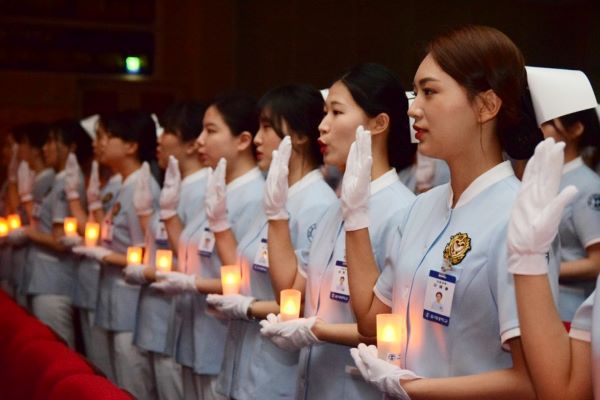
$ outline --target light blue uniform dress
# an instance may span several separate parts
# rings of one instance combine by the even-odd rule
[[[586,247],[600,242],[600,178],[595,172],[585,165],[580,157],[564,165],[563,176],[561,183],[561,189],[569,185],[577,186],[578,192],[574,200],[565,208],[559,228],[559,235],[561,243],[561,262],[566,262],[587,258]],[[571,321],[576,311],[583,302],[591,293],[594,289],[595,279],[586,281],[572,282],[560,285],[559,304],[560,317],[564,321]]]
[[[172,315],[174,311],[173,296],[146,285],[141,288],[140,300],[138,306],[136,327],[134,333],[134,344],[146,350],[170,356],[174,350],[169,347],[168,333],[169,323],[172,319]],[[204,197],[209,169],[204,168],[184,178],[181,183],[180,199],[176,213],[185,227],[195,214],[202,212],[204,205]],[[164,222],[160,221],[157,211],[155,212],[146,236],[145,256],[146,260],[145,264],[151,266],[155,265],[155,250],[160,249],[170,249]],[[177,262],[176,257],[173,257],[173,270],[176,270],[175,266]]]
[[[228,321],[217,318],[206,310],[206,295],[198,293],[186,293],[177,297],[176,312],[172,321],[169,334],[174,344],[174,356],[177,362],[192,369],[196,374],[216,376],[221,370]],[[208,279],[220,279],[220,271],[221,263],[214,247],[214,236],[210,230],[202,207],[180,233],[178,259],[185,273],[195,275]],[[245,235],[255,217],[261,211],[264,179],[258,167],[251,170],[227,184],[227,207],[229,221],[236,238]]]
[[[26,294],[31,295],[50,294],[72,297],[75,287],[75,258],[71,253],[59,252],[37,244],[31,244],[27,257],[27,264],[26,275],[24,279],[26,287]],[[64,188],[65,184],[65,170],[55,175],[50,192],[45,196],[34,214],[37,221],[37,230],[51,235],[54,224],[63,224],[64,218],[70,216],[70,211]],[[80,175],[79,198],[84,199],[85,193],[83,182],[83,175]]]
[[[94,259],[82,256],[78,258],[77,271],[77,281],[73,299],[74,306],[83,310],[94,311],[96,307],[98,295],[98,288],[100,276],[100,263]],[[103,212],[107,215],[114,205],[123,180],[119,174],[114,174],[100,191]]]
[[[133,332],[135,325],[137,307],[140,289],[138,285],[130,285],[126,283],[122,274],[123,267],[107,263],[102,263],[100,275],[99,290],[96,311],[96,324],[107,331],[122,332]],[[141,173],[141,168],[127,176],[123,183],[112,208],[105,218],[103,230],[112,232],[103,236],[103,246],[117,253],[126,254],[128,246],[144,246],[144,235],[133,203],[133,199],[136,183]],[[152,177],[150,184],[150,189],[154,200],[153,209],[158,207],[159,186]]]
[[[223,370],[219,376],[219,387],[230,388],[230,392],[222,394],[235,399],[292,399],[295,395],[299,352],[286,351],[279,348],[268,339],[260,335],[259,321],[231,320],[228,330]],[[295,248],[309,248],[316,228],[324,213],[337,199],[333,191],[324,180],[320,171],[316,170],[311,172],[289,188],[287,206],[290,216],[289,224],[292,243]],[[268,252],[267,248],[268,224],[265,214],[261,212],[253,223],[252,229],[239,241],[238,248],[242,278],[240,294],[253,297],[259,300],[274,301],[275,299],[269,274]]]
[[[11,256],[12,258],[12,271],[11,282],[17,293],[17,298],[22,298],[27,295],[25,284],[31,275],[31,266],[27,264],[26,260],[30,244],[28,243],[23,246],[13,247]],[[35,178],[32,190],[33,204],[32,216],[35,219],[39,218],[40,208],[45,196],[49,194],[54,182],[55,176],[55,171],[51,168],[46,168],[38,173]]]
[[[595,290],[584,302],[577,311],[572,321],[571,328],[569,334],[571,338],[591,343],[592,359],[592,372],[594,399],[600,400],[600,290]],[[600,283],[600,276],[596,283],[597,288]]]
[[[507,227],[511,208],[518,191],[519,183],[508,161],[496,166],[475,179],[452,208],[453,193],[449,184],[439,186],[417,197],[407,217],[392,238],[391,252],[386,258],[386,266],[373,291],[377,297],[404,318],[406,334],[402,335],[402,352],[398,355],[402,366],[422,376],[435,378],[465,375],[511,367],[512,359],[505,341],[520,336],[513,279],[507,271],[507,251],[506,247]],[[550,277],[553,294],[557,292],[558,261],[550,252]],[[444,313],[438,311],[432,305],[438,292],[443,294]]]
[[[345,234],[340,203],[336,201],[325,213],[314,234],[309,253],[305,249],[297,251],[299,273],[307,279],[305,293],[305,317],[317,316],[328,323],[337,324],[355,323],[356,320],[351,307],[345,259]],[[301,349],[299,363],[299,373],[296,398],[301,399],[316,399],[322,400],[337,399],[379,399],[381,395],[376,389],[365,382],[355,370],[348,346],[329,343],[320,343]],[[396,225],[393,217],[403,210],[407,211],[414,198],[414,194],[401,183],[395,170],[391,170],[371,183],[369,205],[370,237],[377,264],[381,269],[384,264],[384,257],[387,252],[387,239]]]

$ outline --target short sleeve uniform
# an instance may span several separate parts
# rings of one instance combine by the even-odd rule
[[[317,228],[308,254],[301,249],[297,251],[299,262],[299,273],[306,277],[305,302],[305,317],[317,316],[328,323],[356,323],[350,303],[351,299],[348,287],[345,259],[345,234],[339,200],[328,208]],[[300,350],[297,399],[378,399],[381,395],[357,374],[347,346],[329,343],[320,343]],[[382,269],[390,233],[395,226],[396,217],[403,210],[407,211],[414,198],[414,194],[401,184],[395,170],[391,170],[371,183],[371,193],[369,201],[369,233],[377,265]]]
[[[122,274],[123,267],[107,263],[101,263],[99,290],[96,311],[96,324],[105,330],[119,332],[130,332],[134,330],[136,313],[140,287],[126,283]],[[113,206],[102,224],[110,224],[112,228],[112,237],[104,237],[102,242],[103,246],[116,253],[126,254],[128,246],[143,246],[144,242],[143,231],[133,203],[133,197],[137,181],[141,175],[141,168],[128,176],[123,182]],[[155,180],[150,176],[150,190],[154,200],[153,209],[158,208],[159,187]]]
[[[257,398],[294,398],[296,385],[298,358],[298,352],[291,352],[280,349],[268,339],[260,335],[260,325],[258,321],[232,320],[228,332],[225,353],[224,367],[219,377],[219,387],[231,387],[228,396],[236,399]],[[337,200],[335,194],[324,180],[320,171],[316,170],[309,173],[289,188],[286,207],[290,215],[289,225],[293,248],[310,247],[314,232],[327,208]],[[268,222],[265,215],[262,211],[255,219],[252,229],[239,240],[238,248],[242,277],[241,294],[261,300],[271,301],[275,299],[270,278],[269,269],[267,241],[268,237]]]
[[[580,157],[564,165],[563,176],[560,186],[561,190],[568,185],[574,185],[578,190],[576,197],[564,210],[559,229],[559,235],[561,243],[561,262],[566,262],[587,258],[586,247],[600,242],[600,177],[584,164]],[[560,285],[559,306],[560,316],[563,321],[571,321],[576,310],[591,293],[594,289],[595,280],[587,280]]]

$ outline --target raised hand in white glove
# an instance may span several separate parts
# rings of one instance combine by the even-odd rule
[[[402,400],[410,400],[409,396],[401,385],[401,380],[412,380],[421,378],[410,370],[406,370],[378,358],[378,352],[377,347],[372,345],[367,346],[361,342],[357,348],[350,349],[350,353],[363,377],[368,382],[376,387],[382,392]]]
[[[288,186],[289,164],[292,148],[291,140],[290,136],[286,136],[279,145],[278,150],[273,151],[272,159],[266,181],[264,196],[264,209],[268,220],[285,220],[289,219],[289,214],[285,208],[288,196]]]
[[[79,190],[80,178],[81,170],[76,157],[73,153],[69,153],[65,167],[65,187],[64,187],[67,199],[72,200],[79,198]]]
[[[144,265],[128,265],[123,271],[124,276],[126,283],[137,285],[141,285],[147,283],[146,276],[145,278],[144,272],[145,268],[148,268]]]
[[[255,300],[255,298],[238,294],[229,295],[209,294],[206,299],[207,303],[213,307],[227,318],[232,319],[248,319],[248,309]]]
[[[537,145],[534,155],[528,162],[524,172],[521,186],[512,210],[508,228],[507,244],[508,248],[508,271],[514,274],[529,275],[541,275],[549,273],[545,255],[548,251],[552,241],[557,233],[564,207],[571,201],[577,192],[575,186],[568,186],[558,193],[562,174],[564,155],[564,142],[556,143],[551,137]]]
[[[356,130],[356,141],[351,145],[342,182],[340,198],[345,230],[350,231],[358,230],[369,226],[368,207],[370,192],[372,158],[371,149],[371,133],[361,125]]]
[[[14,143],[12,147],[11,152],[11,158],[9,164],[7,173],[9,182],[11,182],[16,183],[18,178],[18,167],[19,163],[18,156],[18,144]]]
[[[190,291],[191,292],[196,291],[196,277],[193,275],[189,275],[178,272],[164,272],[156,271],[156,282],[152,283],[150,286],[166,293],[173,294]]]
[[[25,161],[21,161],[19,164],[17,173],[18,177],[17,185],[18,189],[18,192],[21,202],[25,202],[32,201],[33,199],[32,193],[35,180],[35,172],[30,169],[28,163]]]
[[[178,160],[172,155],[169,158],[168,165],[166,170],[164,184],[160,194],[159,205],[160,203],[160,211],[159,215],[161,220],[166,220],[176,215],[180,197],[181,177]]]
[[[7,235],[6,239],[8,244],[15,246],[20,246],[24,244],[28,241],[27,231],[28,227],[22,226],[10,231]]]
[[[112,253],[112,251],[108,249],[101,246],[76,246],[72,248],[72,252],[76,254],[84,256],[102,262],[104,258],[108,255]]]
[[[88,211],[92,212],[101,208],[102,206],[100,187],[99,171],[99,167],[98,162],[94,160],[92,163],[90,177],[88,184],[86,192],[87,201],[88,205]]]
[[[300,318],[283,322],[280,321],[279,317],[273,314],[269,314],[265,320],[260,321],[262,335],[268,337],[279,347],[288,351],[297,351],[304,347],[321,342],[312,331],[312,328],[318,320],[316,316],[308,318]]]
[[[148,163],[144,162],[141,167],[140,174],[136,182],[136,185],[134,190],[133,201],[137,216],[147,216],[153,213],[152,205],[153,199],[150,186],[151,178],[150,168]]]
[[[205,200],[205,211],[208,221],[210,229],[214,232],[221,232],[230,228],[230,224],[228,220],[227,207],[227,190],[225,180],[227,162],[225,158],[221,158],[219,161],[215,170],[210,169],[207,185]]]
[[[82,237],[78,235],[73,235],[75,236],[64,236],[60,237],[59,241],[64,247],[71,248],[78,246],[82,243]]]

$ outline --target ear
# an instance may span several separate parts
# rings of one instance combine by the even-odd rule
[[[381,113],[371,119],[368,125],[368,130],[370,130],[372,135],[380,134],[384,132],[389,129],[390,123],[390,116],[386,113]]]
[[[184,149],[186,156],[190,156],[196,154],[198,150],[198,144],[196,139],[192,140],[191,140],[184,144]]]
[[[308,144],[309,140],[308,136],[304,135],[299,135],[295,133],[291,133],[290,136],[293,148],[306,146]]]
[[[575,123],[570,127],[565,130],[566,137],[570,140],[575,140],[580,138],[583,133],[585,128],[583,124],[579,121]]]
[[[138,147],[139,147],[137,142],[124,142],[125,147],[125,151],[126,155],[128,155],[135,156],[138,152]]]
[[[479,123],[483,124],[495,118],[498,114],[502,105],[502,101],[498,95],[491,89],[488,90],[477,95],[475,102],[476,110],[477,115]]]
[[[253,138],[252,134],[248,131],[244,131],[236,138],[238,142],[237,149],[240,153],[246,150],[252,146]]]

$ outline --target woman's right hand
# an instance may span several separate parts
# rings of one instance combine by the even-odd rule
[[[286,136],[279,145],[278,150],[273,151],[272,159],[266,181],[264,196],[264,209],[268,220],[285,220],[289,219],[289,215],[285,207],[288,195],[288,186],[289,164],[292,148],[290,136]]]

